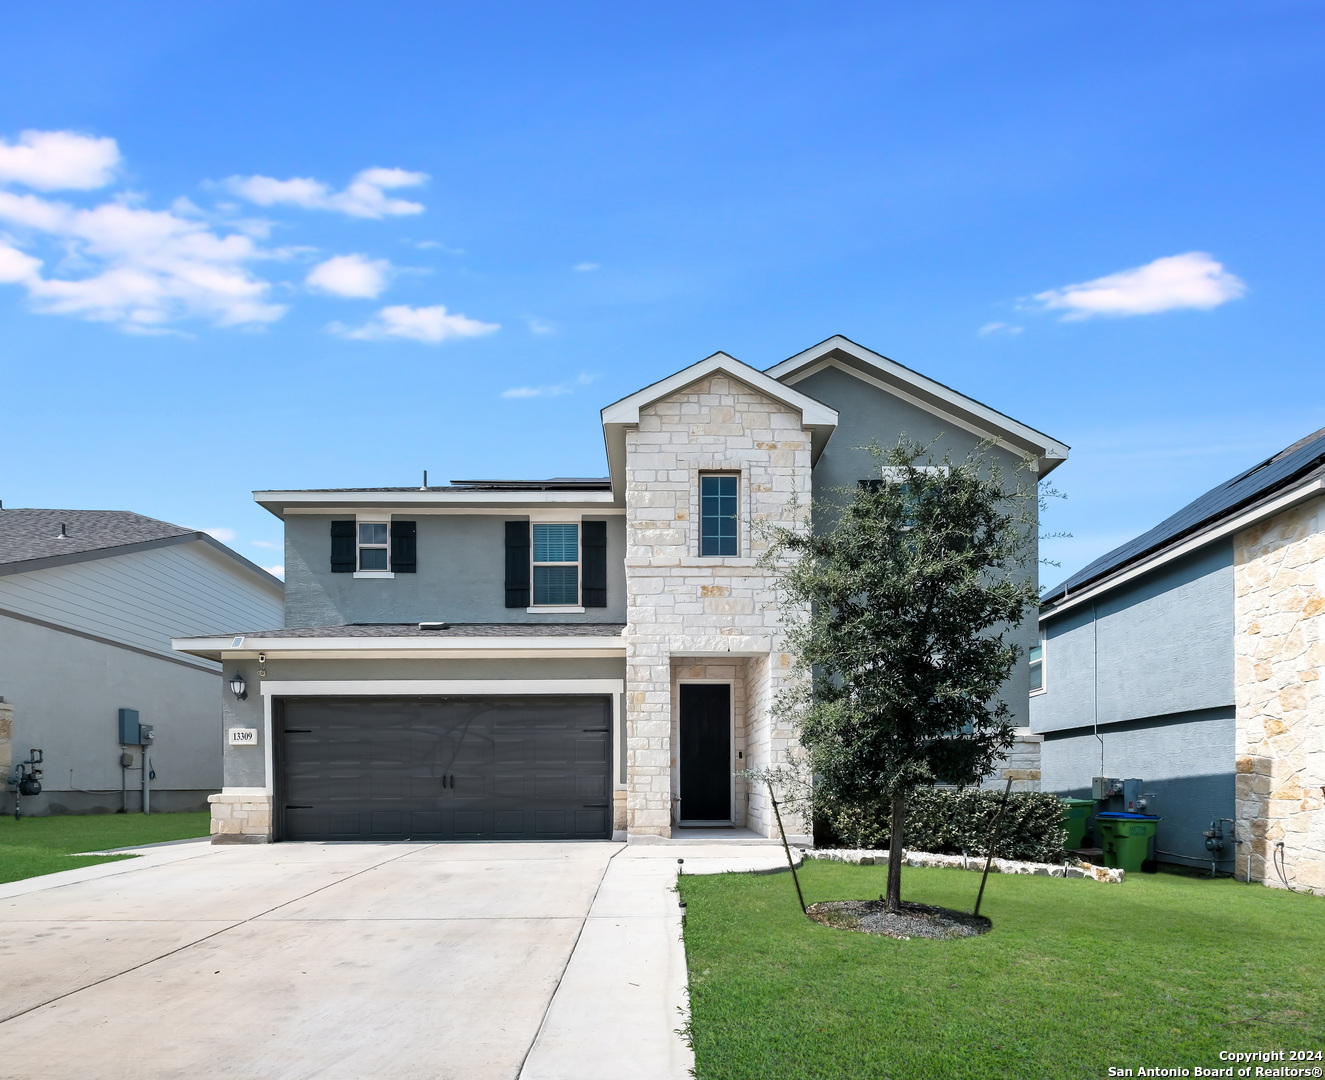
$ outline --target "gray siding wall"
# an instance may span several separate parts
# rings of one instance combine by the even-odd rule
[[[521,519],[521,515],[429,515],[398,511],[394,517],[417,522],[417,572],[388,579],[356,579],[352,573],[330,573],[330,522],[350,515],[290,515],[285,519],[286,625],[291,627],[372,623],[402,623],[439,620],[471,623],[626,622],[624,517],[607,515],[608,557],[607,607],[587,609],[583,615],[527,613],[524,608],[505,608],[505,574],[504,521]],[[583,520],[603,520],[586,511]]]
[[[954,459],[962,459],[981,441],[979,436],[837,368],[827,368],[796,383],[794,388],[838,410],[839,424],[812,473],[814,500],[838,501],[837,488],[854,488],[860,480],[878,476],[874,458],[865,448],[873,441],[886,450],[904,436],[931,447],[935,459],[950,451]],[[1029,672],[1024,656],[1039,638],[1035,618],[1029,618],[1009,635],[1023,650],[1023,659],[1007,682],[1004,696],[1016,726],[1028,725]],[[995,446],[988,452],[1012,478],[1020,462],[1018,456]],[[1033,542],[1036,549],[1028,553],[1027,574],[1038,577],[1038,536]],[[1030,484],[1035,477],[1022,474]]]
[[[171,652],[170,638],[278,627],[283,614],[280,587],[263,584],[202,542],[191,542],[0,576],[0,611],[7,610],[197,664],[209,670],[218,670],[214,663]]]
[[[121,768],[117,710],[122,707],[139,709],[142,722],[155,725],[157,740],[149,753],[158,778],[152,784],[154,806],[160,810],[181,809],[206,810],[206,796],[221,787],[221,755],[215,736],[220,678],[216,672],[0,615],[0,695],[14,707],[13,745],[15,761],[25,758],[31,746],[45,750],[44,794],[24,800],[24,813],[114,810],[120,807]],[[132,809],[138,809],[139,772],[128,773]],[[5,811],[12,807],[12,796],[3,795]],[[141,762],[134,748],[135,766]]]
[[[1137,778],[1144,781],[1142,791],[1152,796],[1145,811],[1162,817],[1155,839],[1161,861],[1210,866],[1203,833],[1214,819],[1234,817],[1235,779],[1233,768],[1235,749],[1235,721],[1233,708],[1229,707],[1153,720],[1132,721],[1101,727],[1099,740],[1091,729],[1056,732],[1046,736],[1041,749],[1042,790],[1090,799],[1092,777],[1103,775],[1119,779]],[[1234,848],[1228,840],[1218,862],[1220,871],[1232,871]]]
[[[1232,541],[1220,541],[1107,594],[1093,604],[1045,620],[1045,692],[1031,699],[1032,729],[1040,733],[1217,708],[1231,708],[1234,701],[1233,660],[1233,598]]]
[[[577,659],[433,660],[304,660],[268,661],[266,681],[447,680],[625,680],[625,658]],[[224,673],[226,684],[236,670],[242,672],[249,687],[247,700],[237,702],[227,685],[222,693],[221,728],[213,734],[224,747],[225,787],[264,787],[266,782],[264,746],[229,747],[225,732],[230,726],[264,728],[264,709],[256,661],[226,661]],[[619,757],[622,744],[616,732],[613,740]],[[623,704],[618,700],[618,723],[624,715]]]

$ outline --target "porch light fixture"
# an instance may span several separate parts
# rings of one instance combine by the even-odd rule
[[[241,672],[236,672],[229,682],[230,689],[237,700],[246,700],[247,696],[246,682]]]

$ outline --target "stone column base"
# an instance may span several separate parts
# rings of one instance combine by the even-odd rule
[[[272,841],[272,797],[267,795],[231,794],[212,794],[208,799],[211,809],[211,834],[213,844],[267,843]]]

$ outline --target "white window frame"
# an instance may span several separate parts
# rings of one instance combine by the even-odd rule
[[[372,515],[370,516],[357,516],[355,526],[356,553],[354,578],[363,579],[389,579],[395,576],[390,567],[390,516]],[[387,565],[385,569],[377,570],[362,570],[362,553],[363,549],[376,550],[385,550],[387,554]],[[387,535],[385,545],[373,544],[363,544],[361,540],[361,525],[386,525]]]
[[[563,519],[556,520],[530,520],[530,595],[531,605],[526,609],[528,613],[584,613],[585,609],[582,604],[583,585],[582,581],[583,547],[582,523],[580,519],[569,520]],[[577,560],[573,563],[568,562],[552,563],[535,561],[534,556],[536,545],[534,536],[536,528],[540,525],[573,525],[576,531],[576,544]],[[577,602],[573,604],[539,604],[535,602],[536,592],[536,567],[565,567],[574,566],[576,573],[576,594]]]
[[[1028,669],[1038,665],[1040,672],[1040,686],[1029,690],[1030,696],[1037,696],[1045,693],[1047,689],[1047,635],[1041,631],[1037,644],[1040,650],[1040,656],[1038,661],[1030,660],[1028,651]]]

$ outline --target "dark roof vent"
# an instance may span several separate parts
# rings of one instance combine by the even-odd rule
[[[61,522],[59,526],[59,532],[55,539],[66,540],[70,539],[67,533],[66,523]]]

